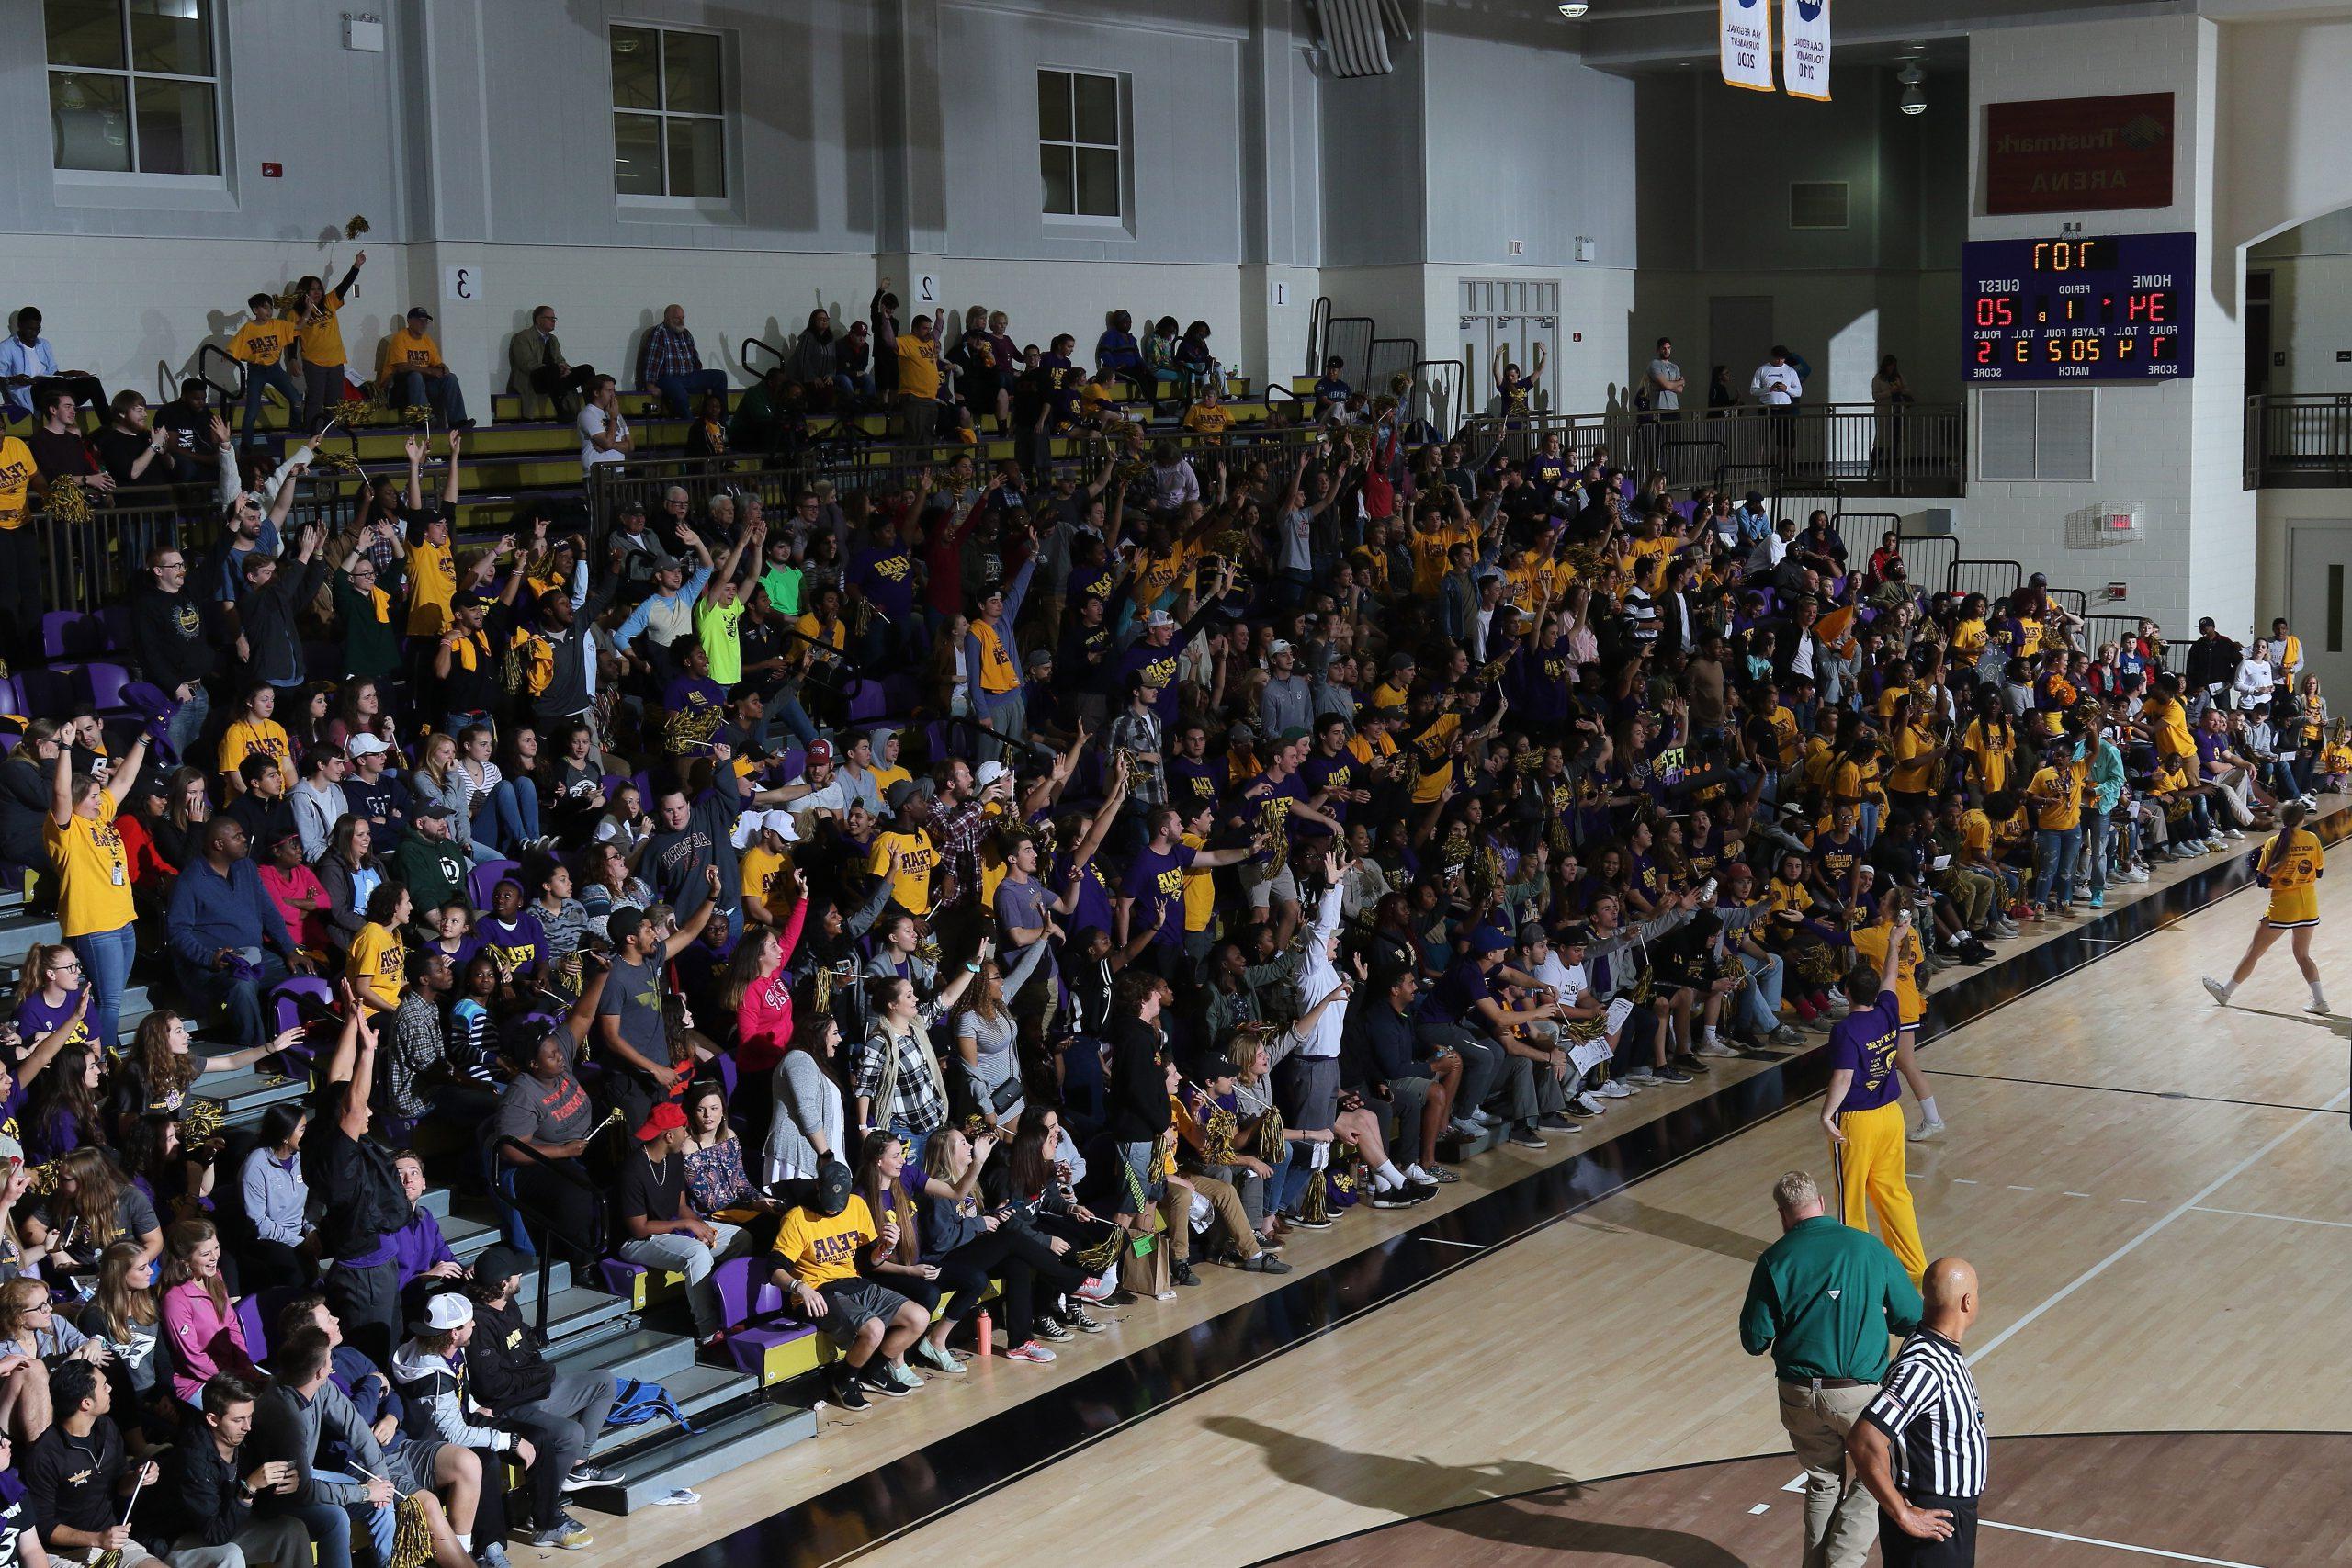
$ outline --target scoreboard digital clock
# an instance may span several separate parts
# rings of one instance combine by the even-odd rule
[[[1962,254],[1963,377],[1971,382],[2136,380],[2181,378],[2192,375],[2195,236],[2189,232],[1967,242]]]

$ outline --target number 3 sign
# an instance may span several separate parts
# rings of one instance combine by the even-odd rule
[[[481,296],[483,285],[480,268],[469,265],[445,266],[444,291],[445,299],[455,301],[476,302]]]

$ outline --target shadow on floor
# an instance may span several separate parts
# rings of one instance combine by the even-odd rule
[[[1760,1238],[1670,1210],[1652,1206],[1621,1193],[1596,1204],[1570,1223],[1589,1228],[1613,1227],[1639,1232],[1663,1240],[1716,1253],[1746,1264],[1753,1264],[1770,1245]]]
[[[1443,1511],[1419,1517],[1419,1525],[1521,1550],[1578,1554],[1612,1553],[1672,1568],[1750,1568],[1745,1558],[1701,1537],[1675,1529],[1578,1519],[1550,1511],[1585,1496],[1588,1488],[1574,1477],[1537,1461],[1507,1459],[1453,1466],[1428,1458],[1363,1452],[1290,1433],[1245,1417],[1217,1416],[1204,1422],[1207,1430],[1259,1448],[1270,1471],[1283,1482],[1368,1509],[1394,1513],[1401,1499],[1435,1495],[1458,1498]],[[1328,1542],[1271,1562],[1286,1561],[1332,1550],[1337,1543]],[[1515,1499],[1521,1506],[1498,1508],[1491,1504]]]

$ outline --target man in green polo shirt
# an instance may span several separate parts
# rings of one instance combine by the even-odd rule
[[[1848,1227],[1826,1213],[1819,1190],[1809,1174],[1793,1170],[1780,1177],[1772,1191],[1784,1234],[1757,1261],[1740,1318],[1741,1345],[1752,1356],[1770,1350],[1778,1375],[1780,1416],[1807,1475],[1803,1568],[1860,1568],[1877,1532],[1871,1494],[1848,1477],[1845,1436],[1876,1394],[1889,1365],[1889,1334],[1908,1335],[1919,1325],[1923,1300],[1893,1251],[1868,1231]]]

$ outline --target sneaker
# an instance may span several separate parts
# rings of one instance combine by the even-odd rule
[[[933,1370],[948,1375],[963,1376],[967,1371],[961,1358],[953,1351],[943,1347],[933,1345],[927,1337],[919,1337],[912,1349],[912,1354]]]
[[[2150,880],[2151,874],[2149,867],[2144,864],[2135,864],[2125,873],[2125,879],[2135,884],[2145,884]]]
[[[1162,1302],[1176,1301],[1178,1292],[1172,1288],[1168,1290],[1153,1292],[1153,1300]]]
[[[1046,1364],[1057,1360],[1057,1356],[1053,1350],[1033,1339],[1006,1351],[1005,1360],[1035,1364]]]
[[[1466,1140],[1475,1140],[1484,1135],[1485,1128],[1474,1122],[1467,1121],[1460,1117],[1455,1117],[1449,1122],[1449,1130],[1458,1137]]]
[[[1506,1119],[1492,1111],[1480,1108],[1473,1112],[1473,1120],[1483,1127],[1489,1128],[1498,1127],[1506,1124]]]
[[[1693,1077],[1676,1064],[1670,1063],[1655,1070],[1659,1081],[1673,1084],[1686,1084],[1693,1081]]]
[[[1931,1141],[1940,1136],[1946,1130],[1947,1123],[1940,1120],[1923,1122],[1909,1134],[1907,1141],[1914,1143],[1922,1143]]]
[[[1171,1259],[1170,1267],[1170,1278],[1174,1284],[1184,1287],[1197,1287],[1201,1282],[1200,1278],[1191,1266],[1190,1261],[1183,1259]]]
[[[1571,1102],[1589,1115],[1599,1115],[1604,1113],[1605,1109],[1598,1094],[1590,1089],[1577,1092]]]
[[[1064,1315],[1069,1325],[1083,1334],[1100,1334],[1107,1331],[1109,1325],[1086,1312],[1083,1307],[1072,1301],[1069,1306]]]
[[[861,1378],[844,1363],[836,1362],[829,1369],[828,1377],[831,1396],[833,1403],[843,1410],[861,1411],[869,1408],[870,1403],[864,1395]]]
[[[1782,1024],[1776,1027],[1769,1039],[1770,1043],[1784,1046],[1796,1046],[1804,1043],[1804,1035],[1800,1030],[1786,1024]]]
[[[2220,980],[2208,976],[2202,979],[2203,987],[2219,1006],[2226,1006],[2230,1005],[2230,991]]]
[[[566,1513],[560,1513],[554,1522],[536,1531],[529,1539],[530,1545],[543,1549],[582,1550],[593,1544],[594,1537],[582,1523]]]
[[[1086,1302],[1098,1303],[1107,1300],[1116,1290],[1115,1284],[1102,1277],[1095,1277],[1088,1280],[1072,1293],[1079,1299]]]
[[[1603,1082],[1595,1092],[1603,1099],[1630,1099],[1635,1091],[1621,1079],[1612,1078]]]
[[[1449,1184],[1457,1183],[1460,1179],[1459,1174],[1451,1168],[1436,1164],[1430,1164],[1422,1168],[1431,1179],[1440,1184]]]
[[[2103,889],[2086,894],[2085,901],[2086,908],[2092,910],[2102,910],[2105,907],[2105,895]]]
[[[1376,1189],[1370,1197],[1371,1206],[1376,1210],[1393,1210],[1411,1207],[1419,1201],[1403,1186]]]
[[[1695,1049],[1695,1055],[1703,1057],[1735,1057],[1739,1054],[1736,1050],[1724,1043],[1719,1037],[1712,1040],[1702,1040]]]
[[[1654,1086],[1665,1080],[1660,1077],[1657,1070],[1647,1066],[1640,1066],[1627,1074],[1622,1081],[1636,1089],[1640,1088]]]
[[[2246,835],[2243,829],[2233,826],[2224,830],[2223,837],[2232,842],[2245,840]]]
[[[1560,1112],[1545,1112],[1539,1116],[1535,1123],[1537,1130],[1544,1132],[1571,1133],[1578,1130],[1578,1123]]]
[[[1522,1125],[1513,1127],[1506,1141],[1514,1145],[1525,1148],[1543,1150],[1548,1148],[1547,1142],[1530,1128]]]
[[[574,1464],[566,1476],[563,1488],[567,1491],[595,1484],[617,1483],[624,1479],[621,1472],[605,1469],[584,1461]]]
[[[474,1553],[474,1561],[483,1568],[511,1568],[511,1562],[503,1544],[498,1542],[488,1542],[480,1547]]]
[[[866,1392],[895,1399],[905,1397],[910,1391],[899,1382],[895,1374],[888,1363],[878,1366],[870,1363],[857,1373],[860,1382]]]
[[[1050,1316],[1041,1316],[1035,1322],[1035,1328],[1037,1337],[1055,1343],[1065,1342],[1072,1337],[1070,1330]]]
[[[2324,997],[2316,997],[2304,1006],[2303,1011],[2315,1016],[2325,1017],[2332,1016],[2332,1012]]]
[[[1673,1058],[1673,1065],[1690,1074],[1704,1074],[1712,1071],[1704,1060],[1694,1053],[1683,1053]]]
[[[1283,1217],[1284,1223],[1292,1227],[1313,1231],[1329,1230],[1335,1223],[1328,1216],[1317,1219],[1310,1219],[1301,1214],[1285,1213]]]
[[[925,1384],[920,1374],[902,1360],[888,1364],[887,1372],[891,1381],[904,1393],[920,1392]]]
[[[1417,1180],[1408,1178],[1402,1190],[1416,1202],[1423,1202],[1432,1200],[1437,1196],[1439,1185],[1435,1180]]]
[[[1278,1275],[1293,1272],[1293,1267],[1271,1253],[1261,1251],[1252,1257],[1240,1260],[1238,1267],[1244,1271]]]

